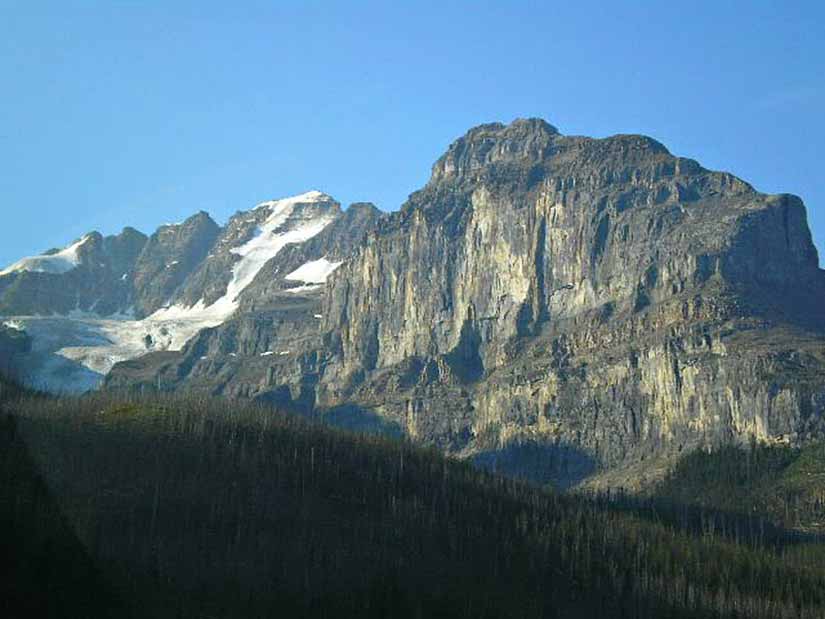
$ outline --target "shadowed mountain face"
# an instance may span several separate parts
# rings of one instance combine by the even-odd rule
[[[180,224],[171,224],[163,226],[148,239],[134,266],[133,282],[134,292],[134,312],[141,316],[149,315],[163,306],[207,256],[216,241],[221,229],[206,212],[200,212]]]
[[[0,272],[0,315],[45,315],[95,312],[101,315],[111,315],[125,310],[129,303],[130,290],[129,275],[146,241],[145,235],[131,228],[125,228],[120,235],[104,237],[99,232],[91,232],[62,250],[53,249],[40,256],[25,258]]]
[[[309,238],[283,246],[240,291],[233,314],[197,333],[179,352],[157,352],[117,365],[107,378],[109,388],[182,388],[276,401],[302,409],[356,410],[400,428],[413,438],[505,468],[517,453],[553,453],[552,467],[542,460],[536,471],[518,471],[568,485],[605,467],[636,467],[650,456],[667,457],[691,445],[748,437],[797,443],[822,435],[825,387],[825,272],[820,270],[801,201],[791,195],[764,195],[730,174],[705,170],[696,161],[672,156],[663,145],[645,136],[621,135],[604,139],[564,136],[544,121],[532,119],[477,127],[455,142],[434,165],[431,180],[396,213],[379,218],[370,207],[351,207]],[[186,306],[224,295],[239,245],[255,237],[239,226],[247,216],[225,228],[207,260],[180,283],[177,299]],[[288,279],[297,270],[324,274],[323,285]],[[312,200],[306,217],[327,219],[325,202]],[[229,251],[219,251],[220,238],[228,238]]]
[[[13,385],[7,385],[4,379],[19,378],[18,366],[22,357],[31,352],[31,340],[25,332],[0,324],[0,401],[7,392],[17,391]]]

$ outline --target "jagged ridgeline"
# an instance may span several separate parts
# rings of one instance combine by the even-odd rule
[[[693,160],[673,156],[662,144],[643,136],[621,135],[600,139],[562,135],[550,124],[535,119],[479,126],[456,141],[434,165],[430,181],[396,212],[383,214],[360,204],[342,211],[332,198],[316,192],[265,204],[234,217],[219,232],[202,217],[184,224],[199,241],[172,241],[162,260],[138,259],[125,272],[123,301],[79,306],[100,316],[16,319],[34,338],[27,373],[57,387],[106,385],[109,389],[183,390],[262,400],[294,409],[311,410],[351,424],[377,424],[489,466],[565,486],[600,482],[603,470],[624,471],[607,481],[614,485],[658,475],[658,464],[697,445],[749,439],[800,444],[823,436],[825,401],[825,273],[820,269],[801,200],[791,195],[764,195],[731,174],[706,170]],[[7,316],[24,312],[21,299],[37,293],[40,278],[66,278],[83,268],[86,243],[9,267],[0,278],[0,306]],[[165,241],[159,237],[136,252],[155,256]],[[132,320],[108,320],[103,308],[115,308]]]

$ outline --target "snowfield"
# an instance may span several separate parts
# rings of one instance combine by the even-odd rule
[[[266,263],[273,258],[288,244],[307,241],[319,233],[335,219],[332,215],[299,221],[288,230],[277,232],[287,221],[293,213],[295,206],[299,204],[317,202],[329,197],[315,190],[307,193],[284,199],[260,203],[255,209],[269,208],[269,214],[264,222],[257,228],[254,237],[241,246],[228,250],[241,258],[233,266],[232,277],[223,296],[207,307],[202,299],[192,307],[176,305],[158,311],[146,320],[186,322],[199,323],[203,325],[195,331],[220,324],[233,314],[238,306],[238,297],[245,288],[249,286]],[[180,337],[176,342],[178,349],[186,340],[179,342]]]
[[[250,285],[262,268],[288,244],[306,241],[319,233],[335,219],[333,214],[289,221],[297,205],[329,199],[324,193],[313,191],[298,196],[261,203],[255,209],[267,208],[269,213],[250,240],[230,250],[238,259],[233,266],[231,279],[223,296],[207,307],[203,299],[191,307],[177,304],[161,309],[140,321],[122,315],[116,318],[101,318],[90,315],[9,317],[6,322],[26,330],[33,339],[33,354],[26,360],[25,379],[30,385],[52,392],[75,393],[96,388],[116,363],[137,357],[150,351],[179,350],[202,329],[220,325],[234,313],[238,306],[239,295]],[[25,259],[9,267],[19,270],[25,262],[28,268],[48,264],[40,259],[54,259],[49,268],[67,268],[84,239],[55,255]],[[325,277],[341,263],[330,263],[321,259],[305,273],[307,277]]]
[[[0,272],[0,277],[15,272],[26,271],[33,272],[59,274],[65,273],[72,270],[78,266],[80,262],[78,251],[81,246],[85,244],[90,236],[86,235],[71,245],[54,254],[48,255],[41,255],[23,258]]]
[[[330,274],[336,270],[343,262],[330,262],[324,257],[317,260],[308,262],[286,276],[285,279],[295,281],[300,281],[309,284],[321,284],[325,283]]]

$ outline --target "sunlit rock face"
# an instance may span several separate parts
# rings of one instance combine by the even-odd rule
[[[338,273],[327,294],[324,323],[330,352],[317,395],[324,406],[351,400],[398,421],[411,435],[460,452],[475,453],[529,440],[577,449],[597,466],[629,463],[657,450],[678,450],[688,444],[734,437],[798,440],[821,432],[825,390],[824,339],[825,276],[819,268],[801,201],[793,195],[765,196],[730,174],[707,171],[693,161],[672,156],[661,144],[642,136],[617,136],[601,140],[562,136],[544,121],[528,120],[476,128],[454,143],[434,167],[429,185],[413,196],[388,227],[372,238]]]
[[[241,298],[238,314],[218,328],[202,331],[176,357],[143,358],[110,374],[110,387],[159,384],[269,400],[356,419],[360,416],[391,424],[415,439],[505,467],[529,443],[544,475],[570,485],[606,467],[627,466],[694,445],[739,438],[798,442],[822,435],[825,401],[825,283],[800,199],[789,195],[764,195],[730,174],[705,170],[696,161],[672,156],[662,144],[644,136],[622,135],[601,139],[565,136],[542,120],[478,126],[451,145],[434,166],[430,182],[393,215],[371,218],[347,239],[345,251],[333,252],[332,230],[342,231],[340,217],[297,259],[262,271]],[[336,265],[319,287],[309,283],[288,297],[284,275],[314,260],[307,270]]]

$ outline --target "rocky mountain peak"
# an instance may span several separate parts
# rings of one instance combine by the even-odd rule
[[[354,227],[358,227],[365,225],[371,228],[379,219],[385,215],[373,203],[367,202],[358,202],[349,205],[344,212],[339,225]],[[348,251],[355,248],[348,248]]]
[[[126,240],[130,240],[134,241],[145,242],[148,237],[144,234],[135,228],[130,226],[125,226],[117,237]]]
[[[211,216],[206,211],[200,210],[199,212],[187,218],[184,223],[191,222],[210,222],[215,223]]]
[[[217,223],[203,210],[179,224],[169,224],[162,226],[148,239],[134,266],[132,278],[134,291],[133,296],[135,313],[140,316],[146,316],[163,306],[170,298],[175,291],[200,264],[212,248],[221,230]]]
[[[373,203],[369,202],[356,202],[349,205],[346,211],[352,211],[353,214],[362,214],[375,213],[380,211]]]
[[[301,194],[265,201],[257,204],[254,211],[267,209],[271,210],[276,208],[283,209],[315,205],[340,205],[335,199],[326,193],[316,190],[311,190]]]
[[[57,385],[75,382],[79,367],[94,373],[84,385],[95,386],[106,373],[109,387],[183,388],[259,399],[317,411],[341,409],[396,425],[410,437],[471,458],[532,443],[544,450],[566,485],[602,467],[635,466],[651,454],[668,455],[692,444],[750,437],[795,442],[825,436],[825,272],[819,269],[802,202],[793,196],[762,194],[731,174],[707,170],[694,160],[674,156],[657,140],[641,135],[565,136],[540,119],[477,126],[455,141],[433,167],[430,183],[412,195],[399,213],[385,214],[366,202],[346,208],[319,190],[263,203],[234,215],[221,229],[204,213],[156,232],[133,264],[140,237],[130,234],[134,247],[80,259],[100,238],[27,263],[71,267],[59,272],[16,271],[0,278],[0,315],[45,317],[26,321],[34,347],[52,345],[57,313],[66,317],[59,324],[72,332],[30,365],[45,374],[64,363]],[[104,316],[133,307],[136,319],[112,325],[73,319],[76,309]],[[90,333],[104,343],[89,345]],[[123,254],[123,269],[112,256]]]
[[[175,223],[168,223],[161,225],[158,229],[159,232],[163,230],[177,230],[205,225],[217,225],[212,218],[206,211],[201,210],[196,213],[188,217],[181,222]]]
[[[542,119],[518,119],[507,125],[500,123],[484,124],[471,129],[462,137],[452,143],[445,154],[433,165],[431,183],[456,177],[460,178],[484,167],[497,164],[522,164],[526,162],[542,160],[548,152],[551,144],[560,134],[556,128]]]

